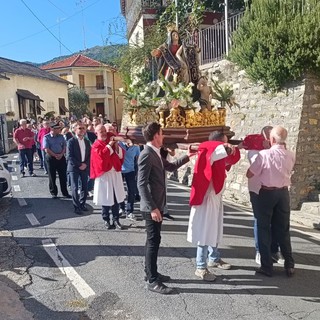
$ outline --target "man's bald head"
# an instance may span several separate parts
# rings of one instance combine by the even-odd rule
[[[280,126],[276,126],[271,130],[270,134],[270,138],[271,142],[279,144],[281,144],[285,143],[287,136],[287,131],[284,127]]]

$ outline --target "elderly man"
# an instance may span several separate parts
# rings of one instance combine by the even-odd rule
[[[280,245],[280,248],[285,260],[284,266],[288,277],[291,277],[294,273],[294,261],[292,257],[292,253],[289,227],[290,229],[290,201],[288,189],[290,182],[290,178],[295,160],[294,154],[286,149],[287,130],[280,126],[275,126],[270,133],[270,138],[271,148],[266,150],[261,150],[256,158],[247,171],[247,178],[258,177],[261,183],[261,187],[258,198],[257,207],[258,242],[261,258],[261,267],[255,272],[268,276],[272,276],[273,268],[271,250],[271,227],[274,229],[274,234]]]
[[[113,140],[113,134],[107,132],[105,127],[101,124],[96,127],[97,140],[92,145],[91,150],[90,173],[90,178],[95,179],[94,188],[93,201],[95,205],[102,205],[102,217],[108,230],[117,228],[121,231],[122,227],[119,221],[119,203],[123,202],[125,198],[125,194],[121,171],[121,167],[123,163],[124,155],[123,149],[119,146],[117,141]],[[113,222],[112,224],[110,220],[110,208],[112,212]]]
[[[72,198],[68,193],[67,186],[67,167],[65,155],[66,149],[66,141],[60,133],[61,129],[60,124],[52,123],[50,127],[50,133],[46,134],[43,140],[43,146],[46,153],[45,160],[47,164],[49,179],[49,187],[51,195],[53,199],[57,198],[58,190],[56,184],[56,173],[58,172],[60,184],[60,188],[62,193],[65,198]]]
[[[250,165],[254,162],[259,152],[259,151],[270,148],[270,133],[273,127],[271,126],[266,126],[261,129],[261,134],[253,134],[247,135],[243,141],[238,146],[239,149],[243,148],[247,151],[247,155]],[[258,176],[254,176],[248,179],[248,188],[250,196],[250,201],[252,206],[254,217],[254,237],[256,254],[255,255],[255,260],[257,264],[261,265],[261,259],[258,242],[257,216],[258,204],[257,206],[259,192],[261,187],[261,183]],[[276,238],[273,233],[272,238],[271,249],[273,261],[279,263],[284,263],[284,261],[281,252],[279,252],[279,246]]]
[[[34,134],[31,130],[27,128],[27,121],[26,119],[22,119],[19,121],[20,127],[14,131],[14,135],[13,138],[18,147],[20,162],[20,173],[21,177],[25,176],[25,170],[24,168],[28,166],[28,168],[30,176],[36,176],[33,172],[33,155],[32,146],[34,143]]]

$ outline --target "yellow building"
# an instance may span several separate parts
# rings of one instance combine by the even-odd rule
[[[89,97],[89,110],[95,115],[101,115],[112,121],[120,122],[122,117],[122,98],[118,99],[119,93],[119,87],[121,87],[121,81],[116,69],[108,65],[80,54],[70,57],[41,67],[42,69],[71,82],[80,88],[85,90]]]
[[[69,82],[30,64],[15,61],[0,57],[0,114],[6,114],[9,119],[18,119],[30,117],[36,119],[48,112],[54,112],[54,116],[61,115],[67,115],[68,109],[68,88]]]

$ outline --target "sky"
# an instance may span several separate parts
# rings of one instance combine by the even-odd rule
[[[78,52],[83,49],[110,44],[122,43],[125,42],[124,18],[121,14],[120,5],[120,0],[1,0],[0,46],[0,57],[6,58],[23,62],[27,61],[37,63],[42,63],[57,57]]]

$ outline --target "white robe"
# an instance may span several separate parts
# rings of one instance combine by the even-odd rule
[[[97,178],[95,178],[94,187],[93,204],[101,206],[110,206],[114,205],[114,194],[116,198],[118,204],[125,200],[125,192],[121,172],[117,172],[113,167],[110,171],[106,172],[101,176]]]
[[[222,195],[224,190],[224,186],[218,195],[215,193],[212,182],[210,182],[208,189],[204,197],[204,199],[201,205],[196,205],[191,207],[187,237],[187,241],[195,245],[209,245],[215,248],[222,241],[223,233],[223,208]],[[217,147],[210,157],[211,164],[215,161],[225,158],[227,154],[224,147],[222,145]]]

